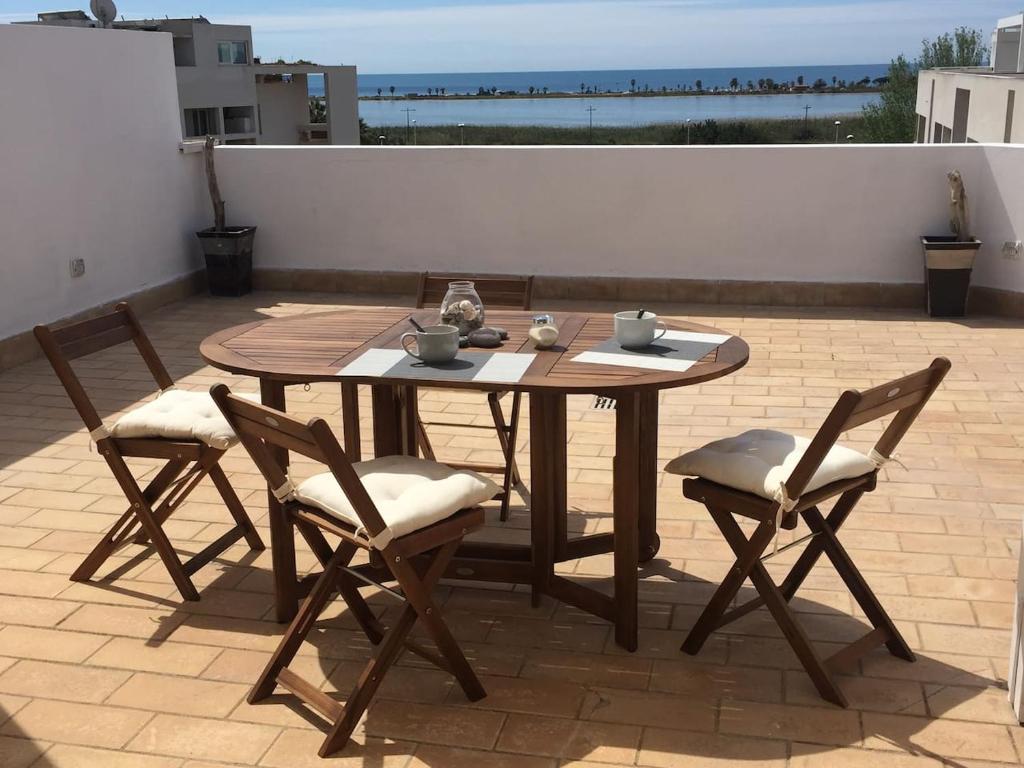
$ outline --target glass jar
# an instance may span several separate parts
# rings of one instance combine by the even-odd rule
[[[476,290],[472,281],[454,281],[449,283],[448,289],[441,303],[440,320],[441,324],[456,326],[459,330],[460,335],[465,336],[471,332],[484,326],[484,309],[482,301]]]

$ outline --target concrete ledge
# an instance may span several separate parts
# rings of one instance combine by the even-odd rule
[[[115,299],[71,316],[54,321],[55,325],[82,320],[109,312],[119,301],[129,301],[138,314],[144,314],[167,304],[189,297],[205,290],[206,285],[205,270],[199,270],[175,280]],[[42,353],[31,330],[0,340],[0,371],[4,370],[40,357]]]
[[[537,275],[534,281],[534,297],[541,299],[566,299],[679,302],[710,304],[788,306],[838,306],[888,308],[924,308],[924,285],[917,284],[730,281],[650,278],[551,276]],[[386,271],[257,269],[254,273],[254,286],[259,290],[280,290],[380,294],[416,294],[419,273]]]

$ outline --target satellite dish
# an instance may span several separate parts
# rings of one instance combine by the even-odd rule
[[[113,22],[116,18],[116,7],[113,0],[91,0],[90,5],[90,10],[94,16],[104,28],[110,27]]]

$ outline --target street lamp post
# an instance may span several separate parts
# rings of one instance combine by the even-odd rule
[[[686,142],[689,146],[691,142],[691,125],[692,121],[688,118],[685,122],[686,130]]]
[[[842,123],[839,119],[834,122],[835,130],[835,138],[834,143],[838,143],[839,139],[840,129]]]
[[[379,135],[378,138],[379,145],[383,146],[385,144],[386,140],[386,136],[384,135]]]
[[[464,133],[465,123],[458,123],[458,127],[460,130],[460,144],[463,145],[465,144],[465,140]]]
[[[413,143],[414,145],[418,144],[417,133],[417,122],[414,118],[411,122],[413,133]]]
[[[589,114],[589,142],[593,144],[593,112],[596,111],[596,107],[592,106],[588,106],[586,110]]]
[[[407,120],[407,128],[405,140],[407,144],[409,143],[411,127],[411,113],[417,111],[413,108],[406,107],[402,111],[406,112]]]

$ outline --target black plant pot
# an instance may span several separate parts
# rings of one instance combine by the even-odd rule
[[[975,238],[969,241],[958,241],[954,236],[921,236],[924,252],[928,314],[933,317],[963,317],[966,313],[971,274],[976,254],[983,243]]]
[[[256,226],[250,227],[228,227],[220,231],[210,228],[202,230],[196,233],[203,248],[206,264],[208,288],[211,295],[224,296],[240,296],[250,293],[252,289],[252,253]]]

